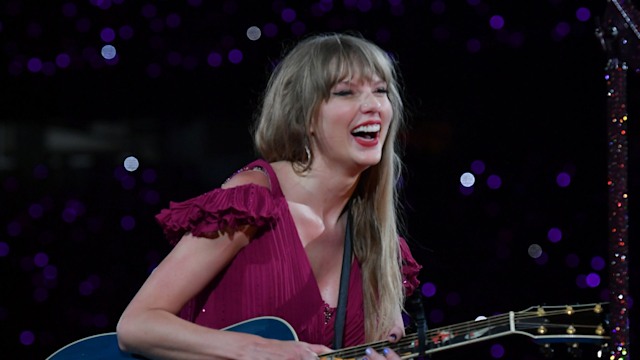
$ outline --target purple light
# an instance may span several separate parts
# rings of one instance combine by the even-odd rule
[[[579,264],[580,260],[578,255],[571,253],[573,254],[568,254],[565,259],[565,263],[567,267],[574,268],[576,268]]]
[[[581,7],[576,10],[576,17],[579,21],[584,22],[586,22],[591,18],[591,14],[589,9],[584,7]]]
[[[34,73],[36,73],[42,70],[42,62],[39,58],[35,58],[35,57],[28,60],[27,65],[28,70]]]
[[[78,214],[77,214],[76,210],[71,208],[68,208],[64,210],[62,214],[62,218],[65,222],[70,223],[74,222],[76,219]]]
[[[40,252],[42,253],[37,253],[34,257],[34,263],[36,266],[41,268],[46,266],[48,264],[49,260],[48,254]]]
[[[487,184],[490,189],[495,189],[493,190],[500,188],[502,182],[501,178],[497,175],[490,175],[487,179]]]
[[[405,8],[403,4],[399,3],[400,4],[392,4],[391,7],[391,14],[394,16],[398,17],[404,15],[405,11]]]
[[[478,175],[484,173],[486,167],[484,162],[480,160],[474,160],[471,164],[471,168],[472,172]]]
[[[274,37],[276,36],[278,32],[278,26],[272,23],[268,23],[264,25],[262,30],[263,30],[264,35],[268,37]]]
[[[46,301],[49,296],[49,291],[45,288],[39,287],[35,289],[33,293],[33,297],[34,301],[42,303],[42,302]]]
[[[562,238],[562,232],[560,229],[556,228],[552,228],[548,230],[547,236],[548,240],[553,243],[555,243],[559,242]]]
[[[35,340],[35,336],[33,332],[28,330],[27,330],[20,332],[20,343],[24,345],[31,345],[33,344]]]
[[[122,188],[126,190],[130,190],[134,188],[136,183],[136,181],[134,177],[132,176],[126,176],[121,179],[121,184]]]
[[[446,9],[445,3],[444,2],[439,0],[436,0],[432,2],[431,7],[431,11],[435,14],[440,15],[444,13]]]
[[[549,258],[548,254],[546,252],[542,252],[538,257],[533,260],[539,265],[544,265],[548,262]]]
[[[210,66],[215,67],[219,67],[222,63],[222,57],[219,53],[215,52],[213,52],[209,54],[207,58],[207,62]]]
[[[579,288],[583,288],[583,289],[587,287],[586,278],[586,276],[582,274],[581,274],[576,277],[576,284]]]
[[[345,7],[350,8],[356,7],[357,3],[358,0],[343,0]]]
[[[131,216],[123,216],[121,219],[121,227],[126,231],[130,231],[134,229],[136,221],[134,220],[136,219]]]
[[[44,207],[40,204],[33,204],[29,207],[29,211],[28,209],[29,214],[32,218],[37,219],[42,217],[44,212]]]
[[[288,23],[289,23],[293,22],[296,18],[296,11],[290,8],[286,8],[282,10],[281,15],[282,20]]]
[[[492,357],[495,358],[502,358],[505,354],[505,350],[503,346],[499,344],[495,344],[491,346],[490,351]]]
[[[122,39],[127,40],[131,39],[133,36],[134,32],[132,27],[128,25],[125,25],[121,27],[118,32],[119,35]]]
[[[601,281],[600,276],[596,273],[591,273],[586,276],[586,283],[589,287],[594,288],[599,286]]]
[[[116,35],[115,31],[112,28],[106,27],[100,32],[100,38],[105,42],[111,42],[115,39]]]
[[[10,246],[5,242],[0,242],[0,257],[5,257],[9,255],[10,251]]]
[[[562,39],[568,35],[570,31],[570,25],[565,22],[561,22],[556,25],[556,26],[553,31],[552,36],[557,41]]]
[[[60,53],[62,54],[57,55],[55,61],[56,65],[60,68],[66,68],[70,65],[71,61],[71,59],[69,55],[65,53]]]
[[[472,186],[467,187],[460,185],[459,190],[460,193],[465,196],[468,196],[474,193],[474,187]]]
[[[325,13],[325,11],[320,3],[316,3],[311,6],[311,12],[312,16],[316,17],[320,17],[324,15]]]
[[[602,257],[598,256],[594,256],[591,260],[591,268],[597,271],[603,270],[605,266],[605,261]]]
[[[474,38],[470,39],[469,39],[466,44],[467,51],[470,53],[477,53],[480,51],[481,47],[481,43],[478,39]]]
[[[80,294],[84,296],[87,296],[92,294],[94,290],[94,286],[93,285],[90,281],[86,280],[86,281],[81,282],[78,289]]]
[[[437,290],[436,285],[430,282],[426,282],[428,283],[424,283],[421,288],[421,293],[426,297],[431,297],[435,295]]]
[[[152,18],[156,16],[157,14],[157,7],[156,9],[155,5],[149,4],[145,4],[142,8],[141,12],[144,17],[148,18]]]
[[[72,200],[74,199],[67,201],[67,204],[66,204],[68,208],[73,208],[78,214],[79,215],[84,214],[86,210],[84,203],[78,200]]]
[[[159,78],[162,72],[162,69],[160,65],[156,63],[152,63],[147,66],[146,72],[148,77],[153,78]]]
[[[176,28],[180,26],[181,22],[181,18],[179,14],[173,13],[171,14],[169,14],[166,19],[166,23],[169,28]]]
[[[45,279],[52,280],[56,279],[58,275],[58,272],[57,267],[51,265],[47,265],[43,270],[43,275]]]
[[[22,231],[22,226],[17,221],[13,221],[8,224],[7,225],[7,231],[8,235],[12,237],[16,237],[20,235]]]
[[[446,295],[446,300],[445,300],[448,305],[453,306],[459,305],[461,301],[461,299],[460,295],[456,292],[452,292]]]
[[[106,10],[110,8],[111,6],[112,5],[110,0],[91,0],[91,3],[97,7],[103,10]]]
[[[360,12],[367,12],[371,10],[373,6],[370,0],[359,0],[357,4],[357,7]]]
[[[333,7],[333,0],[320,0],[319,3],[319,4],[323,9],[325,11],[330,11]]]
[[[565,172],[562,172],[558,174],[556,178],[556,183],[561,187],[565,187],[569,186],[571,182],[571,178],[569,174]]]
[[[498,15],[495,15],[491,17],[489,23],[492,29],[499,30],[503,28],[505,24],[504,18],[502,16]]]
[[[232,49],[228,54],[228,60],[232,63],[237,64],[241,62],[243,57],[243,55],[241,51],[237,49]]]
[[[306,26],[303,22],[297,21],[293,23],[291,27],[292,33],[293,33],[298,36],[299,36],[303,35],[306,31]]]

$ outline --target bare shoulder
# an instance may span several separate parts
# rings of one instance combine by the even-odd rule
[[[270,189],[270,181],[268,175],[265,170],[259,167],[239,171],[228,179],[220,186],[224,189],[226,189],[244,185],[253,184],[259,185]]]

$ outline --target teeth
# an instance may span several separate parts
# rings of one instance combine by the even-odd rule
[[[361,132],[368,132],[366,133],[372,132],[376,132],[380,131],[380,124],[373,124],[369,125],[366,125],[360,126],[353,130],[354,133]]]

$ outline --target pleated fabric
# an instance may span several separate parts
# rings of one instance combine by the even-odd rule
[[[325,345],[331,347],[334,335],[335,309],[329,307],[322,298],[310,265],[276,175],[268,162],[258,159],[239,170],[260,169],[269,176],[271,189],[259,185],[251,184],[225,189],[218,188],[194,198],[181,202],[170,202],[169,208],[162,210],[156,217],[170,244],[176,244],[184,233],[190,232],[197,236],[205,236],[216,231],[251,224],[259,230],[249,244],[243,248],[220,275],[196,297],[187,303],[180,313],[181,317],[207,327],[222,329],[252,318],[263,316],[277,316],[290,323],[301,341]],[[361,267],[355,258],[351,269],[343,346],[348,347],[364,343],[364,318]],[[421,267],[415,262],[406,244],[402,238],[403,270],[405,289],[411,293],[418,285],[417,274]]]

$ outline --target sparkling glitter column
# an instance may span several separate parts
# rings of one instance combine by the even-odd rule
[[[627,300],[629,295],[628,286],[628,206],[627,175],[628,145],[627,134],[626,81],[627,65],[615,59],[611,59],[606,69],[609,120],[608,127],[608,171],[609,207],[610,287],[611,291],[610,318],[611,350],[609,360],[630,359],[628,351],[629,337],[628,305]]]

